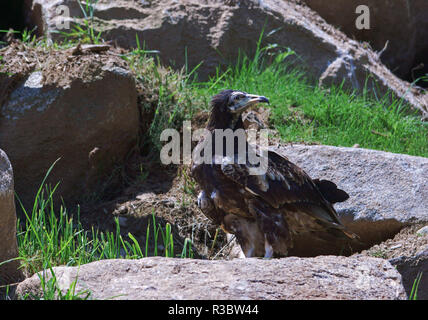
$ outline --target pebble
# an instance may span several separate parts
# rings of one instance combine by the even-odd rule
[[[428,226],[426,226],[422,228],[417,231],[416,234],[420,236],[428,236]]]
[[[391,245],[390,250],[394,250],[399,248],[402,247],[402,244],[398,244],[393,246],[392,247]]]

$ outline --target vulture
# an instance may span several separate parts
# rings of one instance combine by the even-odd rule
[[[191,174],[201,189],[197,200],[198,206],[206,216],[226,232],[234,235],[246,257],[262,257],[266,258],[287,256],[289,249],[293,247],[293,236],[303,233],[320,234],[319,240],[323,239],[322,234],[327,234],[331,242],[341,239],[356,239],[356,235],[346,230],[340,221],[332,204],[346,200],[350,197],[345,191],[341,190],[331,181],[312,179],[300,168],[285,157],[271,150],[267,150],[267,169],[264,174],[254,174],[251,170],[252,164],[247,160],[237,162],[237,149],[232,155],[225,153],[226,149],[215,150],[216,129],[235,130],[244,128],[241,116],[244,111],[259,103],[270,103],[266,97],[235,90],[224,90],[212,98],[211,103],[212,108],[206,127],[212,146],[212,161],[193,162],[191,166]],[[245,141],[246,152],[254,146]],[[202,138],[196,147],[207,142]],[[236,150],[237,144],[235,140],[234,145]]]

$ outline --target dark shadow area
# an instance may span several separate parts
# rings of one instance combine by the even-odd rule
[[[383,242],[394,237],[405,225],[393,219],[374,221],[361,220],[353,221],[352,214],[346,215],[340,217],[342,222],[346,227],[348,231],[355,233],[359,236],[359,240],[341,241],[335,238],[329,238],[329,235],[321,235],[324,239],[315,236],[310,234],[299,235],[295,237],[295,246],[289,251],[289,255],[304,257],[314,257],[320,255],[339,255],[348,256],[370,248],[375,245]]]
[[[411,83],[414,82],[418,86],[424,88],[428,88],[428,47],[421,51],[420,51],[414,60],[414,64],[409,72],[405,78],[405,80]]]
[[[24,0],[2,0],[0,3],[0,30],[8,30],[11,28],[18,31],[23,31],[25,27],[25,22],[23,6],[24,6]]]
[[[428,250],[426,250],[415,257],[401,257],[390,260],[391,264],[395,266],[400,274],[402,275],[402,282],[408,296],[410,296],[416,279],[420,276],[420,280],[418,288],[417,295],[418,300],[428,300]],[[421,271],[423,273],[420,275]]]

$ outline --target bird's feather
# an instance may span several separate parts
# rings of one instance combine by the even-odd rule
[[[222,173],[234,183],[235,183],[249,192],[270,204],[274,208],[281,208],[294,210],[298,210],[326,223],[335,228],[343,228],[333,207],[325,198],[317,186],[304,171],[292,163],[287,159],[272,151],[268,152],[268,168],[266,174],[262,175],[250,175],[250,169],[252,165],[248,164],[228,163],[217,168]]]

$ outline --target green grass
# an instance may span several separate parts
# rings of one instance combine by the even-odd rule
[[[418,272],[418,274],[415,280],[414,281],[411,291],[411,292],[408,299],[411,300],[418,300],[418,290],[420,282],[422,278],[423,272]]]
[[[65,32],[61,31],[55,31],[64,37],[69,41],[84,43],[99,44],[102,42],[101,34],[102,36],[102,31],[95,31],[95,18],[94,16],[95,6],[99,0],[86,0],[84,1],[77,1],[80,7],[81,11],[83,15],[82,24],[74,24],[70,31]]]
[[[136,37],[137,48],[123,55],[122,58],[127,61],[132,72],[134,73],[139,91],[139,103],[143,119],[151,119],[149,123],[143,123],[144,135],[142,139],[147,148],[155,153],[155,158],[159,159],[159,152],[162,146],[160,139],[160,135],[163,130],[167,128],[172,128],[181,129],[184,120],[190,120],[195,112],[201,107],[200,99],[194,94],[192,89],[195,73],[199,65],[190,71],[185,67],[180,73],[168,67],[164,67],[160,62],[157,55],[158,51],[153,51],[145,50],[144,45],[140,45],[138,37]]]
[[[205,97],[205,101],[202,107],[208,110],[210,97],[224,89],[236,89],[266,96],[270,99],[270,125],[278,131],[282,139],[287,142],[299,142],[351,147],[357,143],[363,148],[374,149],[420,156],[428,157],[428,123],[420,121],[420,116],[414,112],[400,100],[389,101],[387,97],[376,99],[368,92],[358,95],[353,92],[349,92],[340,87],[334,86],[327,89],[320,88],[312,83],[304,73],[295,68],[290,67],[287,63],[287,58],[294,53],[289,50],[279,54],[269,55],[269,47],[259,49],[252,60],[243,54],[235,65],[228,68],[223,72],[219,72],[207,82],[194,85],[195,95]]]
[[[23,208],[26,218],[24,223],[18,222],[17,231],[18,247],[22,266],[31,274],[43,269],[60,265],[75,266],[103,259],[113,259],[117,258],[136,259],[153,255],[149,250],[149,242],[155,243],[155,256],[160,255],[168,257],[193,257],[193,253],[189,245],[179,254],[174,254],[174,241],[171,226],[168,222],[164,229],[157,221],[154,213],[152,218],[153,224],[147,228],[146,243],[141,245],[133,235],[128,233],[129,240],[125,240],[121,234],[118,219],[114,218],[116,230],[112,232],[101,232],[93,228],[89,231],[84,229],[80,221],[79,212],[73,218],[62,205],[57,211],[54,207],[53,200],[54,189],[46,192],[41,190],[36,199],[37,203],[30,214]],[[162,245],[164,249],[158,252],[158,245]]]
[[[146,243],[141,245],[133,235],[128,233],[128,241],[121,235],[119,221],[115,218],[116,231],[112,232],[101,232],[93,228],[89,231],[84,229],[80,221],[79,208],[74,216],[69,213],[65,207],[55,208],[53,197],[57,187],[51,188],[45,184],[46,179],[54,166],[53,164],[48,171],[36,195],[33,207],[29,211],[20,204],[26,218],[24,222],[17,221],[17,238],[19,255],[17,259],[21,261],[21,266],[28,276],[43,270],[51,270],[52,277],[46,278],[45,272],[41,273],[42,295],[44,299],[54,298],[66,300],[88,298],[88,293],[75,292],[75,281],[64,295],[60,292],[52,267],[61,265],[70,266],[77,266],[99,260],[120,258],[131,259],[137,259],[153,255],[157,256],[189,258],[193,258],[192,242],[187,238],[181,253],[174,253],[174,240],[171,226],[168,222],[164,228],[156,221],[155,212],[152,216],[152,230],[149,222],[146,232]],[[154,255],[149,250],[149,243],[154,243]],[[37,299],[42,297],[28,296],[23,298]],[[163,244],[163,250],[157,251],[159,246]],[[144,253],[141,247],[145,248]]]
[[[278,52],[279,48],[274,44],[261,48],[262,32],[255,55],[251,57],[241,54],[237,62],[224,70],[219,70],[209,81],[200,83],[194,79],[200,64],[190,71],[187,62],[182,71],[178,72],[161,65],[155,51],[145,50],[136,36],[137,48],[122,56],[128,63],[135,76],[140,92],[139,102],[143,119],[151,119],[150,123],[142,125],[145,135],[141,140],[147,149],[157,154],[163,144],[159,140],[160,133],[166,128],[175,128],[180,130],[184,120],[190,120],[195,113],[202,109],[209,110],[209,102],[212,96],[224,89],[231,88],[267,96],[272,103],[267,107],[271,109],[270,126],[278,131],[284,142],[299,142],[351,147],[356,144],[364,148],[428,157],[428,122],[420,122],[420,116],[400,99],[391,99],[387,96],[375,98],[367,89],[362,96],[338,86],[319,88],[303,71],[289,65],[288,60],[295,53],[289,49]],[[79,42],[100,43],[102,34],[93,32],[93,6],[97,0],[86,0],[85,4],[81,5],[86,28],[69,35],[61,44],[55,43],[50,45],[56,49],[67,48]],[[37,46],[48,46],[48,41],[41,39],[37,40],[31,36],[31,32],[26,32],[21,36],[27,43]]]

